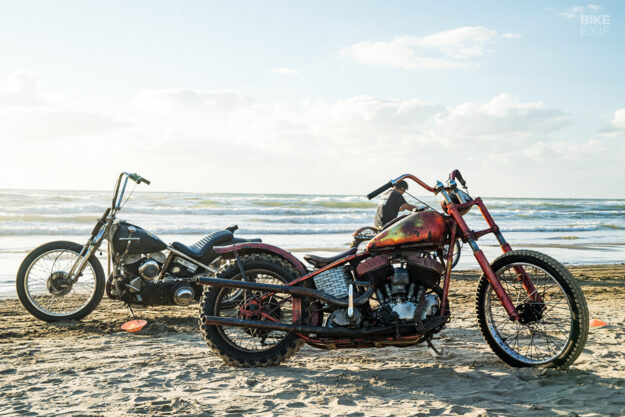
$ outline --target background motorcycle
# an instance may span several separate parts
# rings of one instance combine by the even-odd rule
[[[217,278],[199,277],[198,283],[212,286],[204,294],[201,305],[201,329],[208,346],[227,363],[240,366],[261,366],[277,364],[297,351],[303,342],[325,349],[415,345],[424,341],[431,345],[432,336],[443,329],[451,316],[448,296],[456,237],[469,244],[483,272],[477,286],[476,307],[479,328],[486,342],[503,361],[515,367],[568,367],[582,352],[588,333],[588,311],[583,294],[570,272],[551,257],[535,251],[511,249],[480,198],[473,199],[456,185],[456,179],[466,188],[465,181],[456,169],[445,185],[439,181],[433,188],[411,175],[403,175],[368,195],[371,199],[404,178],[410,178],[429,191],[441,196],[442,213],[430,209],[411,214],[390,225],[370,240],[364,251],[355,254],[354,250],[329,258],[312,257],[318,270],[308,271],[298,259],[284,250],[267,244],[247,243],[217,248],[217,252],[237,260]],[[496,236],[504,253],[490,265],[477,243],[478,238],[490,233]],[[489,227],[478,231],[470,230],[463,217],[473,206],[478,206]],[[242,296],[233,303],[230,293],[242,290]],[[447,256],[442,255],[445,244],[450,246]]]
[[[96,308],[101,300],[105,289],[109,297],[123,301],[129,306],[133,304],[150,305],[187,305],[199,299],[202,289],[194,280],[194,276],[216,273],[221,258],[212,248],[216,245],[225,245],[251,241],[233,237],[236,226],[210,234],[190,247],[175,241],[169,246],[156,236],[138,226],[116,219],[127,199],[123,199],[129,180],[138,184],[151,184],[148,180],[138,175],[123,172],[117,179],[111,206],[106,210],[93,229],[89,239],[85,245],[67,241],[56,241],[47,243],[30,252],[20,266],[16,280],[17,294],[22,305],[35,317],[49,322],[62,320],[83,318]],[[105,279],[103,268],[95,255],[104,240],[108,240],[108,279]],[[255,238],[252,242],[261,242]]]

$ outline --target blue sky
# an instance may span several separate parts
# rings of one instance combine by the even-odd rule
[[[625,185],[615,184],[625,171],[625,110],[624,6],[619,2],[351,2],[64,1],[58,2],[0,1],[0,139],[6,146],[10,162],[0,169],[5,187],[50,188],[108,188],[116,170],[136,170],[153,179],[156,189],[194,191],[363,193],[406,171],[432,182],[457,167],[463,170],[477,192],[484,195],[625,197]],[[603,20],[601,25],[583,24],[583,15]],[[95,153],[101,165],[90,173]],[[79,178],[69,178],[76,171],[85,173]]]

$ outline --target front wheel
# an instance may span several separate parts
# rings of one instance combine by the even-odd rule
[[[554,367],[563,369],[571,365],[581,353],[587,339],[589,322],[587,305],[583,293],[571,273],[561,264],[549,256],[538,252],[526,250],[510,251],[499,257],[492,265],[493,270],[522,318],[516,321],[511,320],[484,274],[480,279],[476,296],[476,306],[479,328],[484,338],[493,351],[506,363],[515,367]],[[521,276],[524,272],[529,277],[536,291],[529,294],[522,284]],[[536,294],[540,295],[541,301],[537,299]]]
[[[22,263],[18,271],[16,282],[17,295],[22,305],[34,316],[42,320],[49,322],[82,318],[89,314],[101,301],[105,287],[105,279],[102,267],[95,255],[91,256],[82,273],[76,281],[69,279],[68,274],[74,264],[78,260],[82,245],[66,241],[55,241],[42,245],[29,253]]]

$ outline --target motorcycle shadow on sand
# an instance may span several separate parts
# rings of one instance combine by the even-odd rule
[[[0,311],[3,317],[7,318],[0,330],[0,337],[5,338],[44,337],[59,335],[68,337],[77,336],[103,336],[123,332],[120,327],[124,323],[132,319],[127,309],[112,300],[106,299],[102,301],[102,308],[95,311],[85,319],[79,320],[64,320],[51,323],[44,323],[31,317],[28,313],[21,308],[18,301],[14,299],[4,299]],[[138,319],[146,319],[149,324],[135,335],[155,335],[171,333],[198,333],[197,314],[197,304],[186,307],[178,307],[174,309],[168,306],[136,307],[134,310]]]
[[[293,362],[309,362],[304,369],[291,362],[275,368],[254,368],[252,382],[247,381],[247,385],[254,385],[259,381],[278,378],[286,381],[290,389],[276,394],[274,398],[296,402],[306,396],[322,396],[329,392],[335,393],[326,401],[318,400],[319,405],[330,405],[354,406],[364,401],[374,403],[418,404],[426,407],[425,415],[467,414],[483,410],[485,415],[585,415],[589,414],[614,415],[614,410],[622,409],[621,391],[625,383],[623,378],[601,376],[591,371],[572,368],[565,370],[526,368],[512,368],[498,360],[494,354],[484,353],[480,359],[468,359],[477,355],[473,352],[466,351],[467,357],[458,360],[464,353],[448,358],[432,359],[425,349],[414,348],[409,350],[377,351],[373,359],[357,355],[344,357],[312,358]],[[419,415],[419,409],[414,409],[415,415]],[[401,360],[400,355],[408,358]]]

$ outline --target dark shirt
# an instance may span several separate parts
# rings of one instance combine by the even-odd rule
[[[397,217],[400,207],[407,202],[406,201],[401,193],[395,190],[391,190],[383,195],[377,208],[375,219],[375,227],[381,227],[392,220]]]

